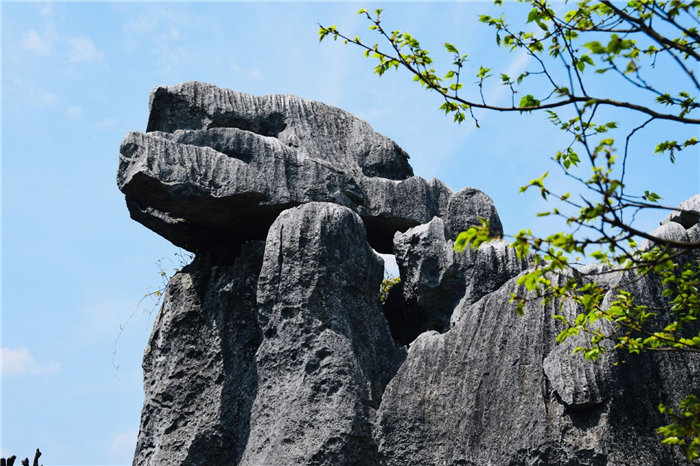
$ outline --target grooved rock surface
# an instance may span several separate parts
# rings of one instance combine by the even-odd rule
[[[195,82],[156,88],[151,95],[151,110],[147,133],[128,133],[121,145],[117,184],[125,195],[132,218],[185,249],[196,252],[228,244],[232,241],[263,240],[274,219],[285,209],[312,201],[331,202],[346,206],[360,215],[366,224],[369,241],[377,251],[391,253],[393,233],[427,222],[434,216],[446,216],[453,192],[441,182],[414,177],[406,153],[391,140],[373,131],[366,122],[334,107],[292,96],[273,95],[257,97]],[[501,225],[495,212],[477,210],[495,224]]]
[[[681,224],[687,230],[700,223],[700,194],[697,194],[683,202],[678,206],[678,210],[672,212],[660,222],[661,226],[670,222]]]
[[[171,465],[238,464],[248,441],[251,406],[257,392],[255,355],[261,340],[257,317],[256,295],[257,279],[263,259],[263,244],[259,242],[245,244],[234,265],[217,265],[217,255],[201,257],[171,278],[144,355],[143,364],[145,399],[133,465]]]
[[[159,86],[153,90],[150,99],[150,111],[147,132],[158,131],[170,133],[180,130],[209,130],[219,128],[236,128],[265,137],[277,139],[285,146],[298,149],[299,153],[310,158],[319,159],[354,173],[360,171],[366,175],[401,180],[414,176],[408,161],[408,155],[392,140],[376,132],[364,121],[338,108],[290,95],[269,95],[258,97],[199,82],[188,82],[171,86]]]
[[[449,328],[453,312],[460,301],[470,304],[498,288],[508,280],[528,268],[528,260],[518,258],[515,250],[505,241],[496,240],[483,244],[477,249],[467,248],[461,253],[454,252],[454,241],[449,236],[450,230],[442,219],[435,217],[429,223],[409,229],[403,234],[397,233],[394,238],[394,250],[402,281],[403,301],[393,302],[397,298],[392,298],[387,316],[394,332],[394,337],[403,344],[408,344],[423,331],[430,330],[444,331]],[[478,204],[473,210],[485,207],[493,218],[498,218],[493,204],[477,197]],[[450,202],[451,209],[456,210],[454,198]],[[464,201],[464,197],[460,195],[457,199]]]
[[[661,225],[649,234],[658,238],[684,243],[690,242],[689,236],[685,228],[680,223],[672,222],[668,222]],[[645,250],[650,250],[656,243],[649,240],[645,239],[640,246],[640,249]]]
[[[524,317],[517,317],[509,301],[511,292],[518,291],[514,278],[499,289],[461,311],[462,317],[450,331],[442,335],[435,332],[424,333],[412,344],[406,360],[387,388],[380,408],[377,437],[382,464],[395,466],[428,465],[658,465],[685,464],[680,452],[661,445],[654,429],[665,421],[655,408],[660,402],[677,401],[671,395],[698,388],[698,359],[681,355],[654,355],[630,356],[627,363],[618,368],[612,366],[617,360],[615,352],[596,364],[570,352],[576,341],[559,348],[553,344],[559,328],[550,315],[559,309],[557,301],[543,309],[540,300],[528,305]],[[643,298],[658,302],[658,284],[644,282],[633,286],[633,292],[644,293]],[[575,316],[576,309],[568,300],[561,311],[569,318]]]
[[[446,224],[447,230],[447,237],[454,241],[459,233],[468,229],[473,226],[480,226],[482,219],[489,221],[490,232],[492,236],[503,236],[503,228],[495,206],[491,198],[480,190],[473,188],[467,187],[454,194],[449,200]]]
[[[252,407],[248,446],[240,465],[308,464],[333,466],[377,464],[377,453],[372,434],[372,425],[385,387],[404,358],[404,352],[395,345],[383,316],[377,292],[383,275],[383,262],[367,244],[363,225],[359,217],[347,208],[327,203],[312,203],[283,212],[270,229],[258,289],[259,319],[264,338],[256,356],[258,380],[258,395]]]

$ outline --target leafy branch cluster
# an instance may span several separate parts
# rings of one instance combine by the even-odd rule
[[[400,277],[396,275],[396,277],[385,271],[385,276],[381,284],[379,294],[380,300],[383,305],[386,303],[389,293],[393,287],[401,281]]]
[[[514,27],[502,16],[481,15],[478,21],[493,29],[498,47],[527,54],[534,67],[513,77],[487,66],[469,66],[467,54],[461,53],[453,43],[443,43],[452,62],[447,72],[437,72],[432,57],[409,32],[385,29],[382,10],[359,10],[382,41],[382,45],[348,37],[335,26],[320,26],[319,40],[331,37],[362,48],[366,57],[378,60],[374,72],[381,76],[391,68],[407,70],[422,87],[438,94],[442,102],[439,108],[459,124],[469,117],[478,128],[478,111],[544,113],[556,128],[569,136],[569,143],[554,153],[552,160],[559,171],[584,191],[575,197],[569,192],[556,192],[547,186],[548,172],[524,185],[520,192],[534,190],[556,206],[537,215],[560,217],[569,230],[541,237],[526,228],[512,236],[512,244],[520,257],[531,256],[536,266],[518,280],[529,293],[511,296],[519,314],[529,300],[572,300],[582,311],[572,319],[560,313],[554,316],[563,326],[557,342],[579,335],[588,336],[589,345],[575,348],[588,359],[596,359],[612,347],[632,353],[651,351],[700,352],[700,335],[692,325],[700,316],[700,264],[689,253],[700,248],[700,241],[682,242],[634,226],[636,217],[641,210],[672,210],[655,191],[629,192],[625,178],[633,138],[663,122],[676,124],[675,129],[700,126],[698,115],[700,84],[696,75],[700,61],[700,1],[668,1],[634,0],[624,3],[583,0],[560,15],[547,0],[519,0],[530,6],[523,27]],[[690,461],[700,457],[700,402],[691,394],[680,406],[681,415],[662,405],[661,409],[674,423],[659,429],[666,443],[682,445]],[[664,305],[638,302],[625,287],[654,273],[662,278]],[[591,258],[601,265],[590,274],[622,274],[624,280],[612,289],[616,299],[611,305],[603,305],[603,299],[609,291],[596,276],[581,280],[581,257]],[[698,144],[697,137],[661,140],[653,147],[654,154],[666,154],[673,164],[681,151]],[[487,223],[460,233],[454,248],[476,247],[491,239]],[[603,74],[610,81],[627,85],[634,93],[626,101],[609,94],[613,86],[595,86]],[[483,89],[494,84],[510,90],[510,106],[488,100]],[[675,67],[673,82],[654,80],[657,62],[666,68]],[[623,131],[618,122],[604,119],[609,111],[626,112],[625,122],[636,122]],[[570,277],[563,281],[552,277]]]

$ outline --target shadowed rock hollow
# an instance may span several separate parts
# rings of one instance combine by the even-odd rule
[[[530,303],[524,317],[516,317],[509,300],[518,276],[531,266],[501,239],[457,255],[452,248],[458,232],[487,219],[494,235],[502,235],[502,225],[492,200],[476,188],[454,192],[438,180],[414,177],[406,153],[394,141],[375,132],[366,122],[334,107],[288,95],[252,96],[206,84],[191,82],[153,89],[146,133],[129,132],[121,145],[117,180],[132,218],[173,243],[197,254],[194,261],[171,279],[143,359],[145,399],[134,465],[360,466],[457,465],[684,465],[677,450],[661,445],[653,429],[664,422],[655,407],[661,402],[671,403],[699,388],[697,359],[681,355],[645,355],[627,358],[629,363],[615,368],[615,352],[596,364],[571,353],[575,340],[556,347],[557,323],[550,317],[558,303]],[[664,219],[663,232],[681,240],[699,238],[698,216],[675,213]],[[395,254],[402,278],[383,307],[378,298],[384,263],[376,251]],[[660,302],[660,284],[651,277],[628,288],[646,302]],[[604,280],[610,287],[626,277],[613,274]],[[578,310],[567,301],[562,311],[573,316]]]

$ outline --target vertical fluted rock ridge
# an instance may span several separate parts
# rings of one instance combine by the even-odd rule
[[[372,427],[385,387],[403,360],[404,354],[393,341],[376,292],[383,276],[383,263],[366,242],[364,226],[358,215],[346,208],[328,203],[309,203],[282,213],[269,231],[258,287],[259,323],[264,336],[256,356],[259,392],[252,407],[250,439],[241,464],[252,466],[264,464],[369,465],[377,464],[377,449],[374,443]]]

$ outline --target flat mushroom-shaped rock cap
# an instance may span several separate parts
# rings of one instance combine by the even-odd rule
[[[286,146],[295,148],[308,157],[320,159],[347,170],[354,171],[358,169],[365,175],[400,180],[414,176],[408,161],[408,155],[392,140],[374,131],[368,123],[339,108],[291,95],[276,95],[255,96],[199,82],[186,82],[170,86],[158,86],[152,92],[150,98],[150,113],[146,132],[158,131],[172,133],[178,130],[209,130],[217,128],[234,128],[277,139]]]
[[[462,224],[480,216],[490,219],[492,225],[500,230],[500,221],[489,197],[472,187],[455,197],[452,190],[435,178],[429,181],[414,176],[406,153],[392,140],[376,132],[363,120],[335,107],[289,95],[270,95],[258,97],[195,81],[172,86],[155,88],[150,97],[150,116],[146,133],[129,132],[122,143],[117,182],[126,199],[132,218],[184,249],[199,252],[221,246],[230,247],[252,240],[264,240],[273,221],[283,210],[311,202],[329,202],[344,206],[359,214],[365,224],[369,242],[378,252],[391,253],[394,233],[431,221],[434,216],[444,217],[452,204],[454,225]]]

